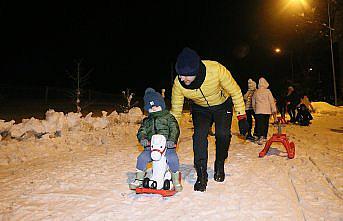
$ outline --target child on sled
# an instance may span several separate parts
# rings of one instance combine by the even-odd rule
[[[145,92],[144,99],[144,108],[149,114],[143,121],[138,131],[137,136],[140,143],[144,148],[144,151],[137,157],[136,172],[136,176],[135,181],[129,184],[129,189],[135,189],[143,186],[143,180],[145,176],[145,171],[148,163],[152,161],[151,156],[150,144],[151,138],[154,134],[164,135],[167,141],[166,144],[166,153],[167,163],[171,171],[172,181],[176,191],[178,192],[182,191],[183,188],[181,184],[180,179],[181,174],[179,170],[179,161],[178,157],[176,153],[176,144],[178,140],[180,133],[179,127],[177,122],[173,115],[167,110],[164,100],[160,93],[156,92],[153,88],[147,88]]]

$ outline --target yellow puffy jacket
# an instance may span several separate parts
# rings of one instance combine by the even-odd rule
[[[221,104],[225,102],[229,96],[231,96],[237,116],[245,114],[245,106],[241,90],[229,71],[222,65],[218,62],[206,60],[202,60],[202,62],[206,68],[206,75],[205,79],[200,88],[202,90],[196,89],[187,89],[182,86],[178,80],[178,76],[175,78],[172,90],[171,107],[171,112],[178,121],[179,123],[181,116],[185,97],[192,100],[196,104],[204,107],[208,107],[208,103],[211,106]],[[204,98],[205,95],[206,101]],[[203,93],[202,95],[201,90]]]

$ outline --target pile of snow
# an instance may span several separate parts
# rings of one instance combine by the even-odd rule
[[[67,152],[67,153],[79,150],[85,150],[102,147],[107,149],[114,143],[123,143],[127,142],[129,135],[136,134],[142,120],[145,117],[140,108],[132,108],[128,113],[122,113],[118,114],[115,110],[109,116],[104,110],[101,117],[93,117],[91,113],[84,117],[79,113],[75,113],[71,112],[66,114],[52,110],[47,110],[45,119],[41,120],[33,118],[27,119],[23,119],[21,123],[15,124],[14,120],[7,122],[0,120],[0,166],[23,163],[41,157],[46,157],[60,153]],[[134,135],[131,142],[133,143],[137,142]]]
[[[5,120],[0,120],[0,142],[2,139],[2,137],[7,135],[8,133],[8,132],[15,122],[14,120],[8,121],[10,122],[5,122]]]
[[[102,111],[102,117],[92,117],[92,112],[89,113],[84,119],[84,120],[89,126],[90,127],[94,129],[103,129],[107,127],[109,123],[109,119],[107,119],[107,113],[106,111]]]
[[[6,121],[0,119],[0,140],[7,136],[18,139],[24,139],[34,135],[37,138],[49,138],[57,136],[61,136],[68,131],[74,131],[83,130],[88,131],[93,130],[103,129],[107,127],[111,124],[124,123],[130,123],[135,124],[140,123],[144,116],[140,108],[136,107],[131,109],[128,113],[118,113],[114,110],[108,117],[106,111],[102,111],[102,117],[92,117],[92,112],[83,118],[81,113],[75,113],[71,112],[65,115],[63,112],[56,112],[51,109],[46,112],[44,120],[34,119],[36,118],[23,119],[21,123],[15,124],[15,121],[4,122]]]
[[[326,114],[335,115],[338,113],[343,113],[343,107],[341,106],[337,107],[329,104],[330,103],[322,102],[311,102],[311,103],[314,108],[316,113]]]

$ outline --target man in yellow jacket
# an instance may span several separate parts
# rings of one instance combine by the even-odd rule
[[[245,107],[241,89],[226,68],[218,62],[206,60],[201,60],[197,53],[193,50],[185,47],[178,56],[175,67],[178,76],[175,78],[172,90],[171,107],[171,112],[180,123],[181,116],[185,97],[192,100],[192,117],[194,128],[193,140],[194,164],[197,174],[197,180],[194,186],[194,191],[205,191],[207,186],[208,176],[207,172],[208,150],[208,142],[207,137],[209,129],[213,122],[215,123],[216,153],[214,180],[218,182],[223,182],[225,178],[224,166],[224,162],[228,155],[228,150],[231,139],[231,127],[233,108],[236,112],[239,122],[239,128],[242,135],[246,134],[248,129],[248,125],[246,120]]]

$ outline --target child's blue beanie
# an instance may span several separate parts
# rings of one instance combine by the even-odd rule
[[[164,99],[161,94],[157,92],[152,88],[148,88],[145,90],[145,94],[143,98],[144,102],[144,109],[147,111],[153,107],[151,106],[161,106],[162,110],[165,110],[166,107]]]

